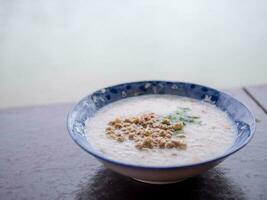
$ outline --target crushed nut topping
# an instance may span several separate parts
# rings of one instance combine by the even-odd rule
[[[176,121],[174,122],[167,118],[163,118],[158,116],[154,113],[149,113],[147,114],[143,114],[139,116],[130,117],[126,118],[117,118],[109,122],[106,131],[106,135],[110,138],[118,141],[119,142],[123,142],[126,140],[130,140],[135,143],[135,147],[141,150],[144,149],[163,148],[167,148],[186,149],[187,146],[185,140],[184,141],[185,136],[182,131],[184,123],[180,121]]]

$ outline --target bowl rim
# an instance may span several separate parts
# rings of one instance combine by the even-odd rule
[[[67,129],[71,138],[75,141],[76,144],[88,153],[101,161],[108,162],[108,163],[118,165],[122,167],[132,168],[146,170],[169,170],[191,168],[197,167],[203,165],[209,164],[220,161],[240,150],[244,147],[251,141],[255,134],[256,128],[256,120],[254,115],[248,108],[248,107],[238,100],[230,95],[226,93],[210,87],[203,85],[193,83],[176,81],[156,80],[145,80],[143,81],[139,81],[127,82],[106,87],[92,92],[84,97],[74,105],[67,115],[66,126],[67,124]],[[70,126],[70,117],[74,110],[79,105],[86,99],[93,94],[104,89],[106,89],[114,87],[118,87],[127,84],[153,83],[151,82],[163,83],[170,82],[174,84],[189,84],[194,85],[200,87],[204,87],[208,89],[222,94],[234,100],[242,106],[247,110],[252,119],[252,124],[250,128],[250,134],[248,138],[240,145],[230,150],[230,151],[226,150],[225,152],[214,157],[200,162],[198,162],[183,164],[172,165],[162,166],[159,165],[153,166],[129,163],[113,159],[106,156],[92,147],[89,149],[82,145],[74,135],[75,134]],[[163,93],[158,95],[164,95]]]

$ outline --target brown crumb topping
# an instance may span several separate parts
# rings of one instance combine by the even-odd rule
[[[143,114],[143,115],[125,118],[117,118],[109,122],[105,132],[108,137],[115,140],[119,142],[123,142],[127,140],[131,140],[135,143],[135,147],[141,150],[144,149],[163,148],[161,149],[167,148],[186,149],[187,146],[185,140],[185,136],[182,132],[184,125],[182,122],[178,122],[172,123],[170,119],[166,118],[162,118],[158,116],[154,113]]]

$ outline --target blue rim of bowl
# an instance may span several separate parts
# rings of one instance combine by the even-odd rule
[[[239,145],[239,146],[228,151],[227,150],[222,154],[213,158],[205,160],[200,162],[184,164],[180,165],[160,166],[139,165],[123,162],[106,157],[105,155],[93,149],[93,147],[87,148],[77,141],[75,137],[73,136],[72,127],[69,126],[70,116],[77,106],[87,98],[93,94],[102,90],[102,89],[96,91],[93,92],[89,94],[83,98],[77,103],[74,106],[68,114],[67,117],[67,127],[69,134],[76,144],[91,155],[103,161],[123,167],[133,168],[137,169],[148,170],[171,170],[197,167],[203,165],[219,162],[220,161],[240,150],[248,144],[251,140],[255,134],[256,128],[256,122],[254,114],[242,103],[238,100],[230,95],[226,93],[207,86],[202,85],[193,83],[183,82],[170,81],[160,80],[148,80],[146,81],[141,81],[131,82],[113,85],[108,87],[104,88],[103,89],[106,89],[114,87],[118,87],[127,84],[147,83],[150,82],[160,82],[164,83],[169,82],[177,84],[193,84],[196,86],[202,87],[206,87],[208,89],[213,90],[233,99],[239,103],[241,105],[248,111],[251,116],[253,120],[252,126],[250,128],[250,134],[248,138],[244,141],[242,145]]]

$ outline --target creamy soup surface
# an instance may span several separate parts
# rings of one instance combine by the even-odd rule
[[[88,141],[92,146],[96,150],[108,157],[115,160],[128,163],[150,166],[164,166],[179,165],[200,162],[218,156],[223,153],[234,143],[236,128],[226,113],[218,109],[215,105],[205,102],[172,95],[146,95],[144,96],[132,97],[109,104],[98,111],[94,117],[86,121],[86,136]],[[105,131],[109,122],[119,117],[127,117],[136,116],[152,112],[160,116],[166,116],[181,108],[187,108],[190,115],[197,116],[201,123],[189,123],[184,126],[182,131],[185,136],[186,149],[166,148],[141,149],[136,148],[135,143],[131,140],[127,140],[120,142],[109,138]]]

